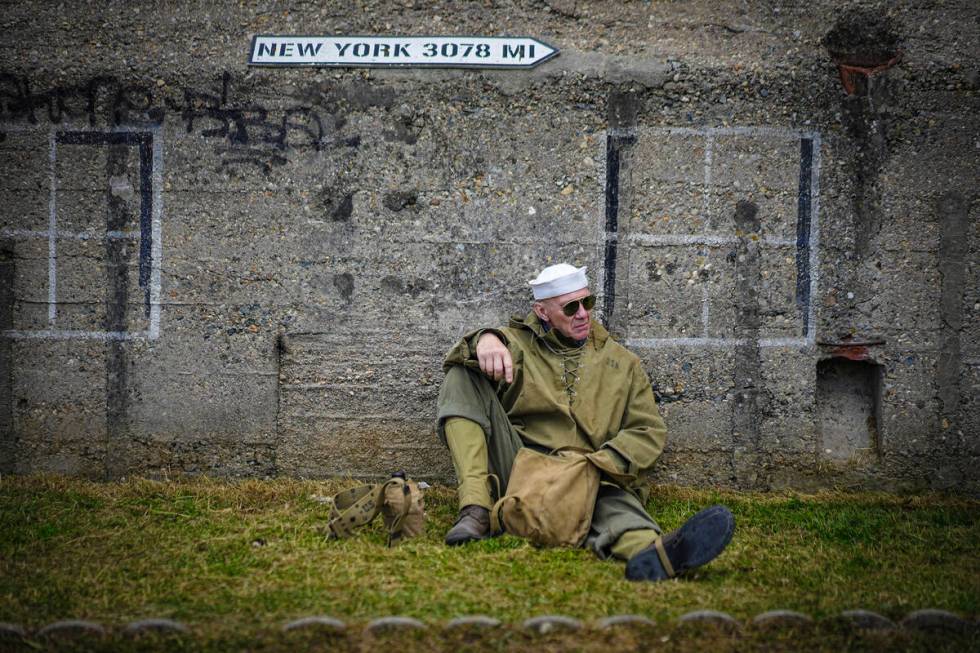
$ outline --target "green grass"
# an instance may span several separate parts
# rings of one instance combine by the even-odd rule
[[[813,495],[739,493],[655,487],[647,508],[667,531],[703,507],[720,501],[732,508],[738,525],[731,545],[719,559],[686,578],[654,584],[630,583],[623,578],[623,563],[599,561],[585,550],[541,550],[509,535],[450,550],[441,541],[456,512],[454,492],[441,487],[426,491],[427,535],[388,550],[380,520],[353,539],[327,541],[321,532],[329,509],[315,498],[333,494],[353,482],[251,481],[233,483],[202,479],[161,482],[142,480],[103,484],[53,477],[6,477],[0,480],[0,621],[18,623],[33,630],[58,619],[90,619],[117,628],[134,619],[168,616],[192,627],[197,647],[275,649],[280,625],[299,617],[323,613],[359,626],[378,616],[406,615],[437,625],[459,615],[488,614],[514,626],[533,614],[564,614],[590,622],[611,614],[640,613],[664,625],[646,639],[631,631],[601,638],[629,649],[654,640],[662,650],[676,645],[671,621],[693,609],[720,609],[743,621],[772,608],[792,609],[824,620],[847,609],[868,608],[895,620],[918,608],[941,608],[973,619],[980,610],[980,501],[951,497],[829,493]],[[589,649],[589,639],[533,639],[509,626],[493,636],[493,647],[541,650]],[[430,634],[398,638],[399,649],[489,647],[483,639],[445,642]],[[884,650],[897,644],[822,632],[823,624],[806,636],[855,649]],[[740,639],[711,644],[717,650],[752,650],[752,629]],[[358,635],[324,640],[339,649],[365,647]],[[916,638],[902,633],[901,649],[918,647]],[[791,651],[800,649],[799,634],[786,641]],[[766,648],[779,639],[767,634]]]

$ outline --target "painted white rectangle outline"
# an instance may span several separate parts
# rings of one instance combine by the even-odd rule
[[[640,136],[646,132],[700,136],[705,138],[704,183],[704,206],[706,206],[712,172],[714,137],[738,135],[771,138],[810,139],[812,143],[812,164],[810,174],[810,238],[809,242],[810,298],[807,308],[807,332],[805,336],[790,338],[762,338],[757,341],[759,347],[777,347],[812,348],[816,341],[815,308],[819,278],[819,181],[821,149],[820,132],[813,130],[755,126],[751,127],[714,127],[704,128],[682,127],[608,129],[607,136]],[[708,336],[709,305],[706,288],[702,294],[701,337],[626,338],[625,345],[641,349],[653,349],[673,347],[731,348],[753,343],[741,338],[714,338]],[[738,238],[703,234],[629,234],[625,242],[651,246],[694,245],[705,247],[733,245]],[[760,242],[773,247],[796,247],[796,240],[766,237]],[[604,252],[604,243],[618,239],[618,233],[607,232],[600,226],[599,252]],[[601,287],[604,274],[599,274]]]
[[[122,341],[148,339],[157,340],[160,334],[161,269],[162,263],[162,193],[163,175],[162,125],[136,128],[119,127],[110,129],[75,129],[65,125],[56,125],[49,130],[49,165],[50,185],[48,230],[44,231],[10,229],[0,230],[0,237],[19,239],[48,239],[48,269],[48,323],[51,328],[38,330],[4,330],[0,336],[17,339],[89,339],[109,341]],[[57,243],[58,239],[123,238],[139,238],[139,232],[108,232],[104,234],[59,231],[57,227],[57,211],[56,196],[57,190],[56,167],[57,155],[56,134],[61,131],[100,133],[134,133],[149,132],[153,135],[151,176],[153,185],[151,231],[150,315],[148,329],[143,331],[111,331],[61,330],[54,328],[57,317],[56,284]],[[0,124],[0,131],[13,132],[36,131],[31,126]]]

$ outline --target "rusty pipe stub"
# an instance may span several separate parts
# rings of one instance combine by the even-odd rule
[[[878,339],[856,340],[845,339],[840,341],[820,341],[817,343],[830,358],[843,358],[854,361],[874,361],[873,348],[885,344],[885,339]]]
[[[838,68],[840,78],[845,91],[849,95],[854,95],[857,89],[857,82],[862,77],[869,79],[875,75],[891,68],[900,62],[902,58],[902,53],[898,52],[890,59],[884,62],[870,65],[863,62],[859,63],[848,63],[848,61],[854,62],[853,58],[849,60],[835,58]]]

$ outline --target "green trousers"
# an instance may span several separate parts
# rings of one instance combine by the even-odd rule
[[[448,372],[440,390],[438,405],[438,433],[441,440],[450,447],[460,486],[460,506],[471,504],[487,505],[490,492],[487,488],[486,473],[493,473],[499,478],[501,491],[505,494],[516,453],[524,445],[548,452],[532,442],[525,442],[513,427],[489,380],[480,373],[461,366],[453,366]],[[600,486],[589,533],[584,544],[602,558],[614,557],[626,559],[650,544],[659,536],[660,528],[648,514],[637,497],[613,484],[603,482]],[[467,425],[452,418],[462,418],[479,426],[485,441],[485,447],[467,437]],[[447,441],[446,422],[451,421],[450,437]]]

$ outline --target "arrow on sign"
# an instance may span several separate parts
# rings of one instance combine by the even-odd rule
[[[557,55],[558,49],[537,39],[526,37],[492,37],[436,36],[420,37],[255,35],[252,42],[249,64],[257,66],[287,66],[382,67],[389,66],[457,68],[531,68]]]

